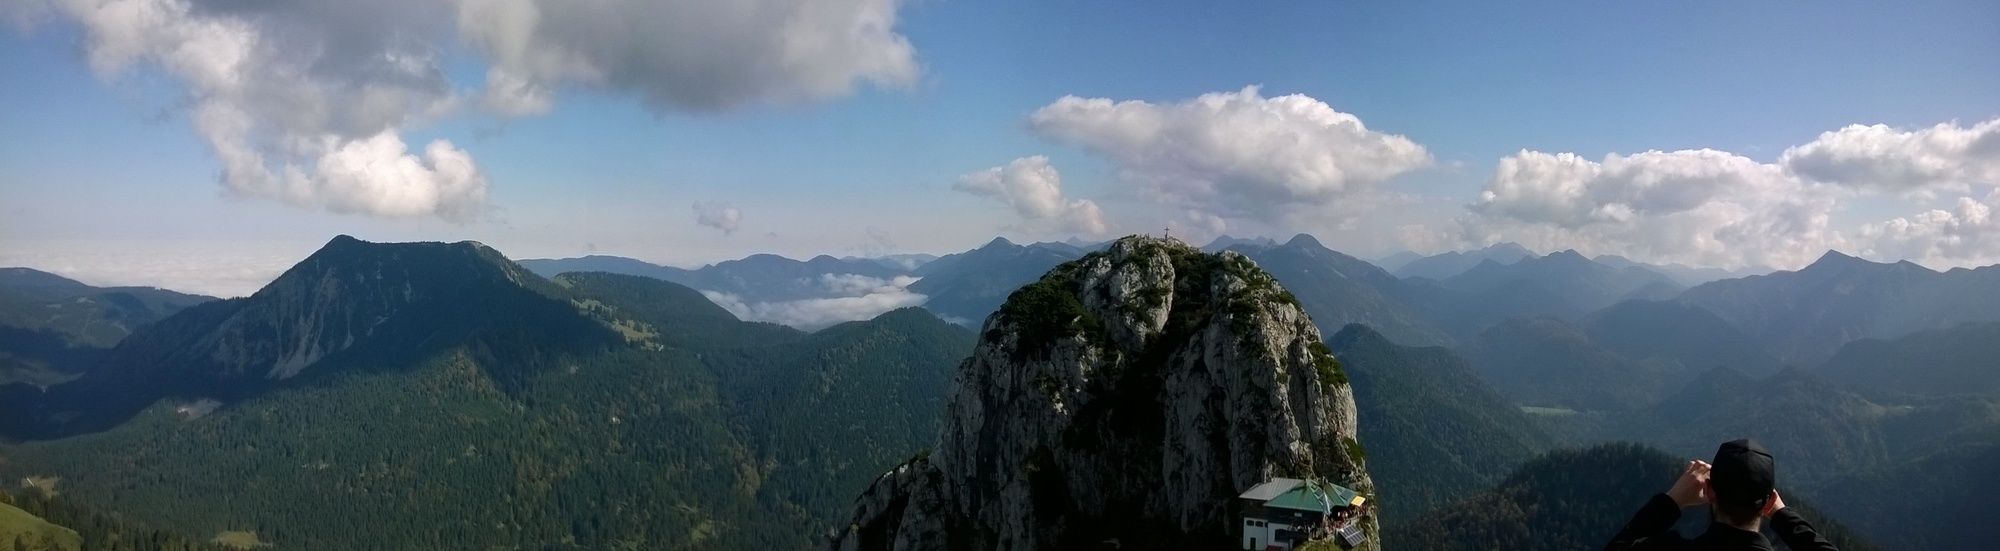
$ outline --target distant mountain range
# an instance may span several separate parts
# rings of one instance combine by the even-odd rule
[[[1278,246],[1238,245],[1231,249],[1249,256],[1294,293],[1324,331],[1333,332],[1349,324],[1361,323],[1400,343],[1427,345],[1449,343],[1450,337],[1433,325],[1414,304],[1424,291],[1422,287],[1402,280],[1367,262],[1326,248],[1316,238],[1301,234]]]
[[[721,262],[691,270],[655,265],[627,258],[596,256],[568,259],[520,261],[521,266],[543,277],[549,277],[568,272],[606,272],[657,278],[702,290],[725,293],[753,302],[786,301],[830,296],[839,290],[829,288],[828,276],[849,275],[885,280],[910,273],[907,269],[871,259],[841,259],[823,255],[802,261],[771,254],[757,254],[740,259]]]
[[[1414,261],[1424,258],[1426,256],[1414,252],[1405,250],[1370,260],[1370,262],[1387,271],[1394,272]]]
[[[1377,259],[1375,263],[1401,277],[1419,277],[1437,280],[1443,280],[1465,272],[1487,260],[1505,265],[1541,255],[1516,243],[1505,242],[1470,251],[1452,251],[1426,256],[1406,251]],[[1735,270],[1707,267],[1693,267],[1680,264],[1655,264],[1638,262],[1619,255],[1599,255],[1591,258],[1595,262],[1617,269],[1637,267],[1666,275],[1682,286],[1690,286],[1717,280],[1769,273],[1769,269],[1750,267]]]
[[[1225,234],[1212,240],[1206,245],[1202,246],[1201,250],[1208,252],[1218,252],[1239,246],[1252,247],[1273,247],[1279,245],[1277,241],[1269,237],[1262,237],[1242,238],[1230,236]]]
[[[1040,278],[1042,274],[1059,264],[1082,256],[1087,251],[1073,245],[1057,243],[1040,243],[1022,246],[1002,238],[997,238],[983,246],[963,253],[946,255],[918,268],[914,274],[922,278],[910,286],[909,290],[926,295],[925,308],[955,323],[976,328],[1005,301],[1014,290]]]
[[[1677,299],[1706,309],[1737,326],[1765,345],[1781,360],[1799,365],[1815,365],[1831,358],[1845,343],[1864,338],[1894,338],[1923,330],[1948,328],[1962,323],[2000,321],[2000,266],[1937,272],[1909,262],[1875,263],[1836,252],[1830,252],[1802,270],[1711,282],[1690,289]]]
[[[1638,267],[1614,268],[1595,262],[1573,251],[1561,251],[1546,256],[1526,258],[1511,264],[1503,264],[1490,259],[1440,282],[1443,292],[1431,298],[1427,309],[1440,326],[1460,337],[1473,335],[1504,320],[1543,316],[1572,320],[1624,300],[1670,298],[1682,289],[1665,275]]]
[[[1641,263],[1618,255],[1599,255],[1592,258],[1597,262],[1615,268],[1639,267],[1664,274],[1674,279],[1677,284],[1684,286],[1692,286],[1713,281],[1759,275],[1771,272],[1769,268],[1753,266],[1736,269],[1728,269],[1709,267],[1694,267],[1676,263],[1662,264]]]
[[[1509,318],[1548,315],[1571,320],[1628,298],[1671,298],[1681,291],[1680,279],[1665,272],[1692,274],[1690,267],[1641,265],[1612,255],[1589,260],[1571,250],[1540,257],[1517,244],[1503,243],[1474,251],[1413,258],[1394,273],[1330,249],[1304,234],[1282,243],[1267,237],[1241,238],[1224,235],[1203,246],[1205,251],[1238,250],[1266,264],[1295,290],[1320,297],[1306,301],[1325,326],[1335,327],[1354,322],[1370,324],[1401,343],[1446,344],[1476,335],[1478,331]],[[864,277],[883,282],[902,275],[920,278],[907,289],[923,296],[922,306],[962,325],[977,326],[1011,291],[1037,278],[1042,271],[1104,245],[1078,241],[1019,244],[1000,238],[972,250],[938,257],[911,255],[873,258],[821,256],[804,262],[763,254],[691,269],[665,267],[631,259],[599,256],[551,260],[522,260],[521,265],[546,277],[569,271],[602,271],[659,278],[749,303],[843,297],[833,278]],[[1317,274],[1340,274],[1333,281],[1324,280]]]
[[[1399,277],[1421,277],[1436,280],[1443,280],[1465,272],[1480,264],[1490,261],[1503,265],[1510,264],[1539,255],[1518,244],[1509,242],[1493,245],[1477,250],[1465,252],[1451,251],[1430,256],[1410,259],[1391,270]]]

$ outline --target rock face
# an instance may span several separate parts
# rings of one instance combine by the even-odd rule
[[[1106,250],[1057,267],[1037,282],[1018,290],[986,321],[975,353],[962,365],[935,449],[880,477],[857,501],[851,524],[831,536],[833,549],[1201,549],[1234,548],[1239,536],[1239,493],[1273,477],[1318,478],[1374,494],[1361,457],[1353,395],[1344,375],[1295,299],[1249,259],[1234,252],[1207,254],[1178,241],[1135,236],[1121,239]],[[1376,523],[1371,513],[1363,522],[1373,549]]]

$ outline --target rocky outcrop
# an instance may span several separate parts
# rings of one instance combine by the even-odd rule
[[[1001,310],[987,319],[974,355],[962,364],[935,450],[882,475],[857,501],[851,523],[832,535],[831,547],[844,550],[925,549],[1234,548],[1240,507],[1236,495],[1272,477],[1318,478],[1373,494],[1358,448],[1354,399],[1344,375],[1295,299],[1249,259],[1234,252],[1207,254],[1174,240],[1133,236],[1119,240],[1108,249],[1057,267],[1038,281],[1013,293]],[[1376,523],[1371,516],[1363,521],[1372,543]]]

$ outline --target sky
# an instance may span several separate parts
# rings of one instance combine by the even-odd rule
[[[1288,237],[1301,231],[1364,259],[1404,250],[1430,253],[1514,241],[1544,252],[1565,249],[1694,266],[1800,268],[1830,249],[1940,268],[2000,263],[2000,7],[1994,2],[1212,2],[884,0],[593,0],[0,0],[0,264],[36,267],[97,284],[141,284],[228,296],[247,294],[339,233],[377,241],[478,240],[517,258],[614,254],[685,267],[767,251],[794,257],[959,252],[1001,235],[1020,242],[1163,232],[1199,242],[1219,235]]]

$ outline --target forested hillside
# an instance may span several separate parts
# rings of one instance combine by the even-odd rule
[[[24,434],[36,440],[11,446],[0,475],[52,478],[64,495],[191,534],[255,531],[266,542],[293,548],[446,547],[544,547],[685,549],[805,547],[830,528],[830,519],[875,475],[929,443],[951,369],[970,350],[971,334],[919,310],[905,310],[808,334],[778,326],[740,322],[690,289],[650,278],[574,273],[549,283],[475,246],[411,246],[339,241],[251,299],[231,300],[164,320],[114,351],[134,360],[118,371],[134,381],[158,381],[168,373],[222,383],[222,393],[184,385],[116,386],[113,378],[80,380],[42,394],[10,388],[43,404],[34,419],[95,407],[82,397],[92,388],[124,388],[123,399],[154,398],[102,432],[69,423],[32,425]],[[339,344],[283,379],[266,372],[297,349],[260,349],[257,330]],[[185,343],[251,354],[183,356]],[[407,264],[427,270],[377,279],[344,274],[397,273]]]
[[[1880,540],[1910,549],[1986,549],[2000,539],[2000,523],[1993,522],[1993,500],[2000,490],[2000,432],[1981,435],[1959,434],[1960,444],[1934,453],[1910,453],[1889,465],[1837,477],[1817,491],[1826,511]]]
[[[21,382],[44,387],[75,379],[97,363],[105,351],[134,331],[188,307],[214,299],[148,287],[95,287],[53,274],[25,268],[0,268],[0,385]]]
[[[1922,331],[1892,339],[1865,339],[1848,343],[1817,371],[1830,382],[1869,394],[1911,394],[1927,396],[1970,395],[2000,395],[2000,323],[1976,322],[1943,329]]]
[[[1351,324],[1327,341],[1354,385],[1363,442],[1367,442],[1371,473],[1380,492],[1377,500],[1387,523],[1412,519],[1434,507],[1491,487],[1513,468],[1550,447],[1550,438],[1525,414],[1483,382],[1460,358],[1442,347],[1405,347],[1394,344],[1365,326]]]
[[[1604,349],[1574,324],[1555,318],[1510,319],[1487,329],[1458,349],[1480,376],[1519,404],[1593,411],[1616,411],[1645,406],[1672,392],[1682,375],[1677,365],[1668,362],[1630,359]]]
[[[213,300],[209,297],[147,287],[95,287],[49,273],[26,268],[0,268],[0,325],[34,331],[44,330],[60,335],[75,345],[102,348],[109,347],[139,328],[193,305]]]

